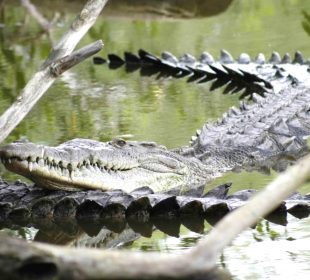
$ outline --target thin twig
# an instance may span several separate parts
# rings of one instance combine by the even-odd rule
[[[49,33],[51,26],[52,28],[52,23],[47,20],[37,9],[29,0],[21,0],[21,4],[25,7],[32,16],[32,17],[36,19],[36,20],[42,28],[42,29],[48,33]]]

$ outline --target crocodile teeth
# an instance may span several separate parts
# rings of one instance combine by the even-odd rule
[[[63,171],[63,175],[67,177],[69,176],[69,172],[68,169],[64,168]]]
[[[124,166],[121,162],[117,167],[116,169],[119,170],[123,170],[124,168]]]
[[[115,170],[119,170],[120,168],[121,167],[117,164],[113,165],[111,169]]]
[[[31,162],[28,163],[28,168],[30,172],[33,170],[33,163]]]

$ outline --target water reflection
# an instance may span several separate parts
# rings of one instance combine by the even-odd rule
[[[30,238],[23,233],[23,228],[31,228],[36,229],[36,234],[31,239],[38,241],[61,245],[65,245],[78,246],[78,244],[83,244],[87,241],[88,246],[99,247],[106,247],[106,244],[114,243],[114,246],[122,246],[141,237],[151,239],[145,243],[154,242],[154,236],[155,232],[160,232],[166,236],[181,238],[178,242],[179,249],[189,247],[210,230],[213,225],[228,213],[219,211],[218,216],[205,215],[205,217],[197,215],[165,216],[155,216],[145,219],[141,219],[141,217],[99,218],[90,217],[86,218],[69,218],[57,217],[51,218],[29,217],[23,218],[19,216],[11,216],[5,220],[1,219],[0,228],[8,228],[18,231],[18,235],[26,239]],[[279,226],[286,227],[295,226],[299,224],[303,224],[299,219],[287,214],[279,209],[254,226],[255,231],[251,231],[252,239],[258,242],[264,241],[267,237],[272,240],[277,240],[281,239],[294,240],[293,238],[278,232]],[[190,234],[196,238],[185,237]],[[310,218],[303,217],[308,223]]]
[[[240,278],[240,273],[242,273],[244,279],[263,279],[267,278],[274,279],[289,279],[296,277],[303,279],[308,279],[309,273],[309,232],[300,229],[309,229],[309,218],[298,222],[290,224],[284,228],[272,226],[267,223],[262,225],[263,231],[255,232],[258,237],[258,242],[248,242],[248,238],[252,237],[252,231],[245,232],[234,241],[232,246],[225,249],[224,254],[225,262],[226,266],[235,277]],[[255,269],[252,268],[254,264]]]

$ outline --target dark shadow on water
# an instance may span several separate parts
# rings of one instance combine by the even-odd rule
[[[216,205],[216,213],[206,213],[205,217],[199,216],[193,216],[184,215],[178,216],[156,216],[144,221],[138,218],[130,217],[127,220],[126,217],[110,218],[89,218],[85,219],[67,218],[33,218],[29,217],[25,218],[12,218],[1,221],[0,228],[6,228],[14,230],[26,227],[28,228],[32,227],[39,230],[36,234],[34,240],[49,243],[61,245],[68,245],[79,239],[83,236],[91,243],[95,246],[103,242],[107,244],[107,240],[97,239],[104,229],[104,231],[113,233],[113,236],[107,235],[103,238],[110,238],[114,239],[129,231],[131,232],[131,235],[121,239],[120,243],[128,242],[143,236],[143,237],[152,238],[153,231],[158,230],[172,237],[180,237],[180,228],[182,225],[191,231],[200,234],[205,233],[205,221],[212,225],[216,224],[220,219],[228,213],[227,211],[219,211],[222,205]],[[272,213],[266,217],[266,220],[274,224],[285,226],[288,224],[286,219],[287,212],[282,210],[281,206]]]

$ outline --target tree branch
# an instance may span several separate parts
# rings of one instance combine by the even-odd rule
[[[36,103],[43,95],[55,80],[55,76],[49,66],[60,59],[70,55],[80,40],[94,23],[96,19],[107,2],[107,0],[89,0],[86,4],[81,12],[72,24],[68,32],[63,35],[63,36],[53,49],[49,57],[43,64],[38,72],[34,74],[34,75],[22,91],[10,108],[5,111],[0,118],[0,143],[2,142],[29,112]]]
[[[89,29],[94,23],[108,0],[89,0],[86,4],[83,9],[72,24],[70,28],[53,48],[53,50],[46,61],[43,63],[42,67],[45,67],[54,61],[71,53],[74,49],[83,36],[86,34]]]
[[[62,73],[71,68],[77,64],[81,62],[87,58],[95,54],[101,50],[103,46],[103,44],[102,40],[99,40],[82,48],[78,50],[73,52],[72,54],[62,58],[56,61],[50,65],[50,70],[52,74],[56,77],[60,76]]]

